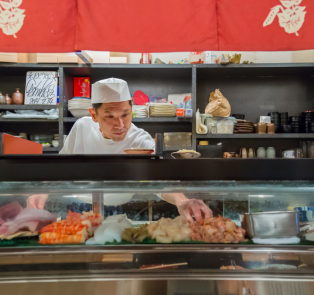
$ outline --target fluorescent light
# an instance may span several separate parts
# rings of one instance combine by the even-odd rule
[[[273,197],[273,195],[249,195],[249,197],[256,197],[260,198],[269,197]]]

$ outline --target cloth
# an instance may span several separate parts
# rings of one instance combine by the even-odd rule
[[[115,142],[110,139],[105,139],[102,135],[99,129],[99,124],[94,122],[91,117],[84,117],[78,120],[77,120],[70,132],[66,140],[63,148],[60,152],[60,154],[124,154],[124,149],[132,148],[155,149],[155,142],[151,136],[145,131],[132,124],[124,140],[119,142]]]
[[[131,98],[127,82],[123,80],[115,78],[110,78],[108,79],[100,80],[92,85],[92,103],[102,103],[119,102],[131,100]]]

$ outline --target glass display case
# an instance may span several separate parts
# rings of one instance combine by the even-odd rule
[[[237,243],[207,243],[193,240],[164,244],[148,238],[138,243],[124,241],[107,243],[103,245],[87,245],[83,242],[74,245],[62,244],[49,245],[39,243],[38,232],[33,235],[0,240],[0,282],[5,284],[7,288],[18,288],[14,283],[9,287],[10,283],[18,282],[22,283],[31,282],[43,283],[64,282],[95,282],[95,284],[116,284],[112,290],[112,294],[119,294],[122,290],[126,294],[143,294],[149,290],[150,294],[209,294],[242,294],[244,288],[252,294],[279,294],[268,291],[271,284],[290,280],[296,290],[308,290],[311,281],[314,277],[314,242],[302,239],[299,244],[273,245],[255,245],[250,239]],[[3,212],[2,208],[16,202],[23,208],[30,206],[30,198],[39,195],[44,198],[44,209],[54,215],[57,220],[65,220],[70,212],[82,214],[91,211],[106,218],[120,214],[125,214],[134,227],[167,218],[173,219],[179,216],[177,207],[165,201],[162,195],[169,194],[183,194],[188,198],[202,200],[212,211],[214,217],[230,218],[237,226],[241,226],[241,216],[246,213],[300,210],[300,218],[306,218],[309,225],[314,219],[313,214],[309,214],[314,206],[314,182],[305,181],[148,181],[69,181],[47,182],[0,182],[0,217]],[[153,287],[157,280],[161,282],[157,287]],[[132,290],[126,284],[135,284]],[[263,293],[257,291],[262,289],[267,291]],[[2,224],[10,221],[0,220]],[[297,294],[312,294],[310,293],[293,293]]]

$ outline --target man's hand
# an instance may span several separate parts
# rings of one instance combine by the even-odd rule
[[[196,221],[199,221],[205,218],[209,218],[213,216],[212,212],[208,206],[201,200],[193,199],[188,199],[188,200],[181,202],[177,205],[178,210],[181,216],[183,216],[187,219],[189,223],[194,223],[193,217],[195,217]]]
[[[194,223],[193,217],[198,221],[199,221],[204,218],[208,218],[213,217],[212,212],[208,206],[201,200],[193,199],[188,199],[184,194],[180,193],[162,193],[162,199],[163,199],[168,202],[177,206],[180,215],[184,216],[190,223]]]
[[[31,208],[42,209],[44,208],[45,202],[47,200],[48,196],[48,194],[39,194],[37,195],[33,195],[28,197],[27,202],[27,208]]]

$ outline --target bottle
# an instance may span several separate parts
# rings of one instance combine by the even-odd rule
[[[150,63],[149,60],[149,53],[142,53],[141,62],[141,64],[149,64]]]
[[[6,98],[5,97],[2,93],[1,91],[0,94],[0,104],[6,104]]]
[[[19,90],[19,88],[16,88],[16,92],[14,94],[13,92],[12,99],[12,104],[17,104],[21,105],[24,104],[24,100],[23,95]]]
[[[259,147],[257,150],[257,158],[265,158],[266,156],[266,151],[264,147]]]
[[[246,148],[242,148],[242,158],[247,158],[247,152]]]
[[[249,148],[248,158],[254,158],[254,152],[252,148]]]
[[[12,100],[7,93],[5,98],[6,100],[6,104],[11,105],[12,101]]]

